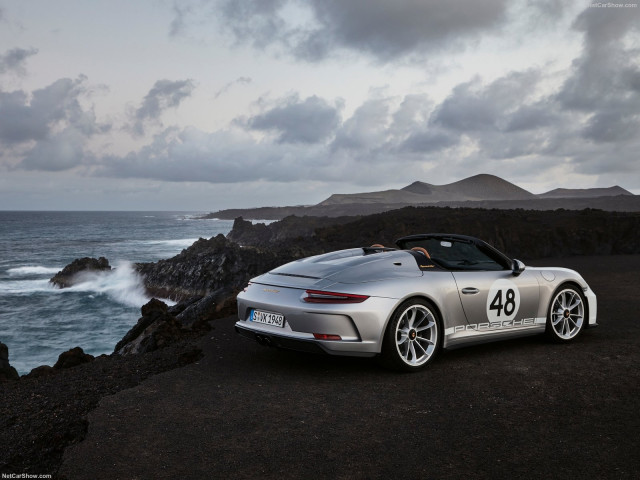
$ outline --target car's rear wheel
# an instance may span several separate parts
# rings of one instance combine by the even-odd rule
[[[437,312],[428,301],[418,298],[406,300],[395,310],[388,324],[383,343],[381,359],[386,366],[405,371],[417,371],[431,362],[439,350],[441,341],[440,322]]]
[[[585,299],[581,292],[574,286],[569,285],[563,287],[555,293],[549,306],[547,320],[546,333],[552,340],[560,343],[569,341],[577,337],[583,329],[585,320]]]

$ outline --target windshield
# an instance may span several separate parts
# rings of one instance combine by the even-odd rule
[[[505,265],[505,260],[488,249],[483,249],[479,246],[469,241],[456,239],[430,238],[406,240],[403,246],[407,249],[418,247],[425,248],[429,253],[432,260],[445,268],[452,270],[502,270],[509,269],[510,265]]]

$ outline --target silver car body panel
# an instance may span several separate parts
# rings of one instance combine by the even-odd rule
[[[560,285],[571,283],[581,288],[587,301],[588,325],[596,325],[597,307],[595,295],[577,272],[562,268],[527,268],[518,275],[510,270],[484,271],[450,271],[421,263],[412,252],[404,250],[380,250],[372,253],[369,249],[354,248],[301,259],[284,265],[251,280],[249,285],[237,298],[239,320],[235,329],[244,336],[273,340],[273,344],[293,348],[308,344],[327,353],[340,355],[371,356],[380,353],[386,327],[394,311],[408,298],[421,297],[432,302],[440,313],[443,329],[443,348],[447,348],[545,332],[548,306]],[[308,303],[303,300],[307,290],[325,291],[369,296],[363,303]],[[283,326],[268,325],[251,321],[252,310],[284,315]],[[315,335],[339,336],[341,340],[317,339]]]

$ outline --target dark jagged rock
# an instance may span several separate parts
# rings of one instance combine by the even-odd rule
[[[307,255],[334,250],[381,243],[387,246],[394,246],[398,238],[409,234],[443,232],[471,235],[482,239],[511,256],[523,258],[537,258],[573,255],[630,254],[640,253],[640,212],[607,212],[600,210],[557,210],[552,212],[532,210],[492,210],[461,208],[408,207],[397,210],[368,216],[345,223],[315,227],[313,236],[284,239],[279,230],[286,231],[290,228],[283,222],[275,222],[268,225],[272,237],[281,240],[257,243],[261,248],[281,251],[294,247],[300,253]],[[255,236],[249,223],[242,221],[240,231],[236,233],[232,230],[228,237],[243,240],[245,245],[251,245],[250,240]],[[298,222],[313,225],[313,217],[302,217]]]
[[[59,370],[74,367],[81,364],[90,362],[94,360],[94,356],[85,353],[81,347],[75,347],[61,354],[60,354],[57,362],[53,367],[54,370]]]
[[[180,321],[184,328],[193,329],[205,329],[209,328],[208,322],[216,318],[219,311],[219,304],[223,302],[224,298],[220,300],[216,293],[202,298],[195,302],[192,302],[176,315],[176,318]]]
[[[141,308],[142,317],[138,321],[115,347],[114,352],[121,355],[129,355],[150,352],[167,346],[179,340],[183,336],[184,331],[176,317],[169,313],[167,305],[163,302],[154,298]]]
[[[245,220],[241,217],[237,217],[234,221],[232,229],[227,236],[228,239],[242,245],[250,245],[255,246],[269,243],[272,239],[272,232],[266,224],[262,223],[253,224],[252,222]]]
[[[48,365],[41,365],[41,366],[33,368],[28,374],[24,375],[24,378],[39,378],[47,376],[55,373],[54,368]]]
[[[168,308],[168,312],[176,317],[189,307],[203,299],[203,296],[195,296],[190,298],[189,298],[173,305]]]
[[[151,295],[181,301],[197,297],[214,297],[221,299],[233,296],[246,286],[249,279],[276,267],[281,264],[299,257],[304,253],[294,245],[288,250],[243,248],[227,239],[222,234],[208,240],[200,239],[173,258],[152,263],[136,264],[137,271],[142,275],[146,289]]]
[[[235,219],[232,229],[227,236],[228,239],[241,245],[260,246],[270,246],[276,244],[290,244],[295,241],[302,238],[315,237],[317,229],[333,225],[341,225],[350,223],[361,218],[356,216],[326,217],[298,216],[288,216],[279,221],[268,224],[258,223],[254,224],[240,217]]]
[[[81,274],[90,272],[103,271],[109,271],[112,269],[107,259],[103,257],[97,258],[83,257],[85,258],[76,259],[55,275],[49,281],[60,288],[66,288],[78,283],[78,279],[81,278]]]
[[[15,368],[11,366],[9,362],[9,358],[8,347],[4,343],[0,343],[0,382],[16,380],[20,378]]]

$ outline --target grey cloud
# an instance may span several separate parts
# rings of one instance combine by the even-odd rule
[[[602,112],[594,115],[590,118],[582,133],[584,137],[599,143],[608,142],[619,142],[632,139],[636,136],[640,130],[640,114],[634,115],[622,115],[618,112],[610,112],[606,113]]]
[[[172,81],[164,79],[158,80],[147,94],[140,105],[133,114],[134,123],[130,126],[132,133],[139,135],[144,135],[145,127],[149,122],[159,122],[159,118],[164,111],[171,108],[176,108],[184,99],[189,97],[195,87],[192,80],[186,80]]]
[[[585,33],[585,43],[587,48],[591,50],[607,49],[612,42],[616,42],[630,30],[636,30],[640,29],[638,22],[640,15],[638,8],[586,8],[574,21],[573,28],[577,30]]]
[[[12,92],[0,92],[0,143],[8,146],[25,142],[32,140],[38,140],[44,138],[49,130],[49,125],[51,116],[49,112],[41,112],[33,106],[28,104],[28,97],[26,93],[21,91],[16,91]]]
[[[528,0],[526,3],[526,7],[536,9],[538,10],[547,17],[558,17],[562,15],[567,7],[571,2],[566,0]]]
[[[338,0],[316,0],[312,2],[316,20],[319,25],[316,31],[310,33],[308,38],[316,40],[307,44],[315,48],[306,48],[303,42],[297,53],[311,59],[319,57],[317,47],[317,37],[329,38],[329,46],[335,45],[344,48],[367,52],[382,61],[387,61],[418,52],[433,51],[456,43],[462,38],[468,39],[487,29],[494,27],[503,20],[507,2],[500,0],[492,0],[480,2],[459,0],[446,2],[434,1],[421,1],[353,0],[346,2]]]
[[[504,130],[509,128],[509,122],[508,115],[516,112],[533,92],[536,84],[540,78],[540,72],[533,70],[522,72],[514,72],[496,80],[488,85],[483,85],[479,79],[456,86],[451,93],[435,110],[431,119],[432,123],[449,129],[464,132],[496,130]],[[526,114],[521,110],[520,115]]]
[[[84,148],[88,139],[94,135],[104,133],[110,129],[109,125],[98,122],[92,109],[85,109],[80,102],[80,98],[88,94],[85,86],[86,78],[82,76],[75,80],[66,78],[58,80],[46,87],[33,91],[30,96],[24,91],[4,92],[0,91],[0,145],[8,149],[19,149],[21,153],[17,167],[21,169],[55,171],[67,169],[80,165],[85,157]]]
[[[180,130],[171,127],[156,135],[153,142],[137,151],[132,152],[122,157],[110,156],[99,159],[100,166],[95,173],[100,176],[106,176],[120,178],[144,178],[175,182],[188,181],[219,183],[236,183],[256,180],[275,181],[290,181],[298,179],[306,172],[305,165],[314,154],[313,150],[306,146],[260,144],[245,136],[237,137],[229,132],[222,131],[209,133],[192,128]]]
[[[24,75],[26,71],[25,72],[24,64],[29,57],[38,53],[38,50],[33,48],[27,49],[16,48],[9,50],[4,54],[0,56],[0,75],[9,72],[14,72],[20,75]]]
[[[419,129],[427,123],[430,113],[433,108],[433,103],[426,94],[408,94],[403,99],[398,108],[393,114],[392,122],[390,127],[394,134],[402,135],[408,131]]]
[[[253,81],[250,77],[246,77],[242,76],[243,77],[239,77],[233,81],[226,84],[219,90],[215,93],[214,98],[216,99],[230,90],[233,86],[238,85],[245,85],[249,84]]]
[[[557,116],[553,111],[553,106],[547,102],[541,102],[531,105],[523,105],[506,117],[506,121],[505,132],[516,132],[520,131],[533,130],[544,127],[550,126],[557,121]]]
[[[391,108],[390,99],[386,98],[378,98],[368,100],[362,105],[356,109],[353,115],[347,120],[344,123],[338,132],[332,146],[334,150],[337,149],[349,149],[353,150],[370,149],[378,147],[386,143],[388,132],[388,127],[391,122],[390,115]]]
[[[45,139],[56,126],[72,125],[86,135],[90,135],[107,130],[109,125],[102,125],[98,124],[92,111],[83,109],[78,99],[87,92],[84,86],[85,76],[74,80],[66,78],[58,80],[46,87],[33,91],[30,100],[26,92],[21,91],[7,92],[0,91],[0,143],[11,145],[27,142],[33,140],[37,141]]]
[[[426,153],[435,152],[457,145],[459,142],[459,137],[454,134],[434,129],[413,133],[403,142],[401,150],[416,153]]]
[[[640,68],[640,51],[627,47],[635,40],[640,29],[640,8],[586,8],[574,21],[573,28],[583,33],[584,38],[581,56],[574,61],[570,74],[555,99],[567,110],[576,112],[576,118],[580,114],[587,119],[580,133],[581,137],[596,144],[610,144],[615,142],[618,152],[615,158],[606,163],[613,169],[627,158],[623,152],[630,147],[638,130],[640,114]]]
[[[254,47],[261,48],[265,45],[284,40],[287,30],[286,22],[279,13],[281,9],[289,0],[224,0],[219,3],[220,12],[224,20],[224,26],[231,31],[237,42],[250,41]]]
[[[574,60],[571,74],[558,94],[558,99],[565,107],[577,110],[590,111],[598,108],[609,107],[613,104],[629,106],[630,101],[633,108],[637,108],[640,101],[637,96],[637,84],[640,71],[637,67],[640,60],[640,51],[625,48],[625,38],[640,31],[640,8],[587,8],[575,20],[573,28],[584,33],[584,44],[581,57]]]
[[[178,36],[185,30],[185,26],[187,19],[187,17],[191,14],[192,10],[191,6],[182,2],[179,4],[174,2],[173,9],[174,17],[170,25],[170,30],[169,34],[173,37]]]
[[[87,139],[86,134],[79,129],[73,127],[69,127],[59,133],[55,134],[40,141],[29,151],[21,162],[20,167],[26,170],[55,171],[61,171],[71,169],[88,161],[88,156],[85,152],[85,146]]]
[[[517,158],[527,156],[555,156],[566,145],[567,139],[579,136],[579,122],[559,110],[557,102],[547,97],[538,98],[538,85],[543,77],[541,71],[530,70],[522,72],[512,72],[485,85],[479,78],[453,88],[451,95],[434,108],[428,125],[436,131],[429,131],[425,137],[413,136],[407,147],[420,147],[423,141],[426,152],[430,148],[445,148],[461,145],[464,139],[474,145],[477,155],[487,159],[512,161]]]
[[[171,33],[185,30],[190,23],[199,24],[203,15],[215,19],[225,31],[229,32],[236,43],[250,44],[259,49],[274,47],[298,58],[313,61],[321,60],[338,50],[363,52],[382,62],[392,61],[402,57],[423,56],[429,52],[459,48],[467,41],[473,40],[485,31],[496,28],[506,20],[507,0],[453,0],[446,2],[435,0],[399,0],[392,2],[385,0],[312,0],[308,2],[300,0],[220,0],[206,3],[193,3],[188,7],[176,7]]]
[[[351,116],[340,121],[341,106],[317,97],[302,99],[295,95],[270,103],[259,115],[236,122],[234,126],[276,133],[258,142],[244,131],[202,132],[194,129],[166,130],[151,144],[126,156],[102,158],[98,174],[121,178],[148,178],[170,181],[201,181],[215,183],[255,181],[273,182],[310,180],[338,182],[346,180],[364,185],[387,185],[394,181],[406,181],[408,171],[425,172],[431,168],[435,175],[461,177],[473,172],[490,171],[515,180],[536,178],[545,169],[558,168],[560,172],[573,171],[588,175],[626,175],[637,162],[640,141],[637,137],[638,114],[619,116],[617,111],[574,111],[565,107],[556,93],[547,91],[548,82],[542,70],[530,70],[523,72],[513,72],[486,84],[479,79],[456,86],[449,97],[436,106],[426,95],[385,96],[379,91],[357,108]],[[612,144],[616,153],[611,155]]]
[[[279,133],[277,141],[281,143],[304,143],[308,144],[317,143],[333,135],[340,122],[340,115],[341,105],[331,105],[323,99],[313,96],[301,101],[298,96],[292,96],[282,101],[277,105],[263,113],[250,118],[247,122],[248,127],[255,130],[272,131]]]
[[[471,82],[456,86],[453,90],[452,94],[440,105],[432,117],[432,121],[435,125],[439,125],[449,129],[461,131],[472,131],[494,129],[499,112],[498,108],[484,92],[473,91]]]

